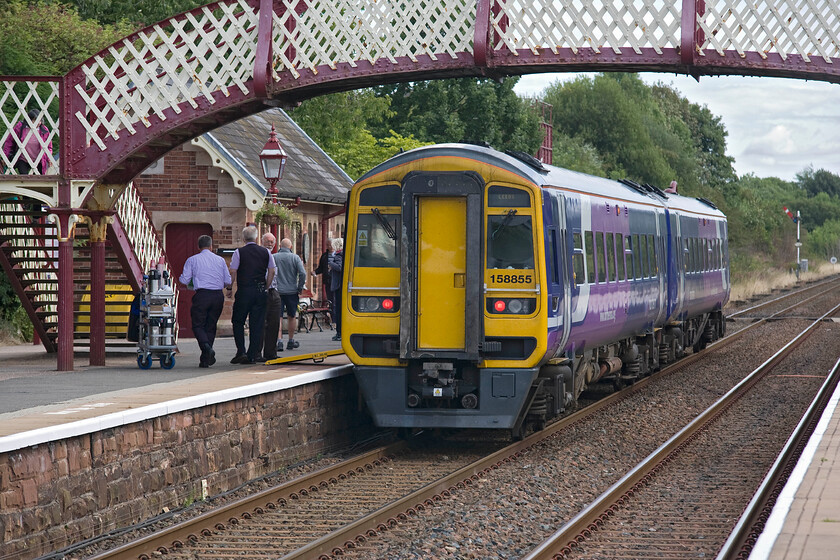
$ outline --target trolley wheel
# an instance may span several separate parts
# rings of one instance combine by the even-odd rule
[[[170,354],[168,355],[161,356],[160,361],[161,368],[166,369],[172,369],[175,364],[175,359],[174,355]]]
[[[150,369],[152,364],[152,359],[150,355],[138,355],[137,360],[138,367],[145,370]]]

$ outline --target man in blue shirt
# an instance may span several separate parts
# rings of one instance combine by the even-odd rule
[[[192,300],[190,312],[193,333],[201,351],[199,367],[206,368],[215,363],[215,352],[213,348],[218,321],[224,306],[224,298],[223,289],[231,291],[231,276],[224,258],[214,253],[212,238],[208,235],[201,235],[198,240],[199,252],[186,260],[183,271],[179,279],[184,287],[195,290]]]

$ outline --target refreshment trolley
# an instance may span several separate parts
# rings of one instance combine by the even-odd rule
[[[139,328],[137,364],[142,369],[150,369],[154,358],[159,358],[161,367],[165,369],[170,369],[174,367],[175,361],[174,355],[177,348],[175,344],[175,294],[168,272],[160,268],[151,270],[143,279],[139,308]]]

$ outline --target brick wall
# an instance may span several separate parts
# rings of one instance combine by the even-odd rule
[[[207,480],[209,496],[226,491],[249,480],[366,436],[374,430],[366,414],[358,411],[358,389],[354,377],[347,375],[338,378],[231,402],[200,408],[0,455],[0,557],[29,560],[95,536],[151,518],[165,508],[174,509],[201,497],[201,479]]]

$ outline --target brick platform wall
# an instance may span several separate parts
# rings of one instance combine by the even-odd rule
[[[151,518],[166,508],[174,509],[201,498],[201,479],[208,481],[208,496],[223,492],[255,478],[367,436],[375,430],[366,413],[358,411],[358,389],[354,376],[346,375],[338,378],[231,402],[214,405],[20,450],[0,454],[0,557],[30,560],[95,536]]]

